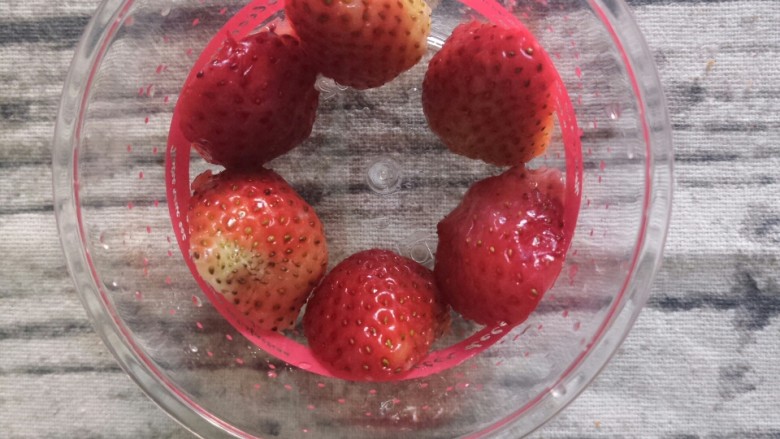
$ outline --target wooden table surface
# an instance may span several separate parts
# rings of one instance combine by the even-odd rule
[[[665,261],[648,304],[628,339],[602,374],[571,406],[536,433],[536,437],[569,437],[780,438],[780,233],[780,2],[748,0],[718,1],[632,1],[636,17],[654,53],[669,103],[676,151],[676,182],[675,205]],[[192,436],[146,398],[116,364],[91,327],[66,270],[55,227],[51,191],[51,140],[57,104],[76,41],[97,4],[92,0],[3,0],[0,4],[0,253],[5,259],[0,265],[0,438],[183,438]]]

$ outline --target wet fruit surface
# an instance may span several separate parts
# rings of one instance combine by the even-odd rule
[[[555,69],[532,34],[524,29],[514,28],[510,29],[474,21],[457,27],[439,52],[431,59],[423,84],[423,108],[430,127],[452,152],[500,166],[512,166],[524,163],[543,153],[549,144],[552,132],[554,107],[551,88],[555,82]]]
[[[485,324],[505,322],[513,325],[524,321],[535,308],[546,291],[552,286],[561,270],[569,238],[564,234],[563,203],[564,189],[560,172],[554,169],[528,170],[521,166],[511,169],[500,175],[479,181],[470,188],[460,205],[438,224],[439,241],[435,271],[439,286],[448,303],[466,318]]]
[[[244,315],[260,328],[278,330],[293,326],[302,306],[323,275],[327,266],[328,253],[322,224],[311,207],[275,172],[261,168],[257,171],[225,171],[213,176],[209,170],[196,178],[193,184],[193,193],[187,214],[190,228],[190,254],[201,277]]]
[[[446,329],[449,323],[448,308],[442,303],[431,271],[415,262],[386,250],[369,250],[352,255],[333,269],[315,291],[307,306],[304,318],[304,330],[314,355],[330,367],[335,375],[346,379],[383,381],[399,378],[425,357],[437,335]]]

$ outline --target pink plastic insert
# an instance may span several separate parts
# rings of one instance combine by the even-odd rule
[[[271,355],[289,364],[322,376],[334,376],[312,354],[308,347],[278,333],[257,328],[254,323],[235,311],[234,307],[200,277],[189,254],[189,239],[186,212],[190,196],[190,142],[185,139],[179,128],[178,114],[174,111],[166,152],[166,190],[170,214],[180,249],[191,272],[206,296],[221,315],[254,345]],[[574,231],[581,202],[582,168],[580,133],[570,99],[563,83],[558,76],[558,86],[555,90],[558,107],[557,114],[566,153],[566,194],[565,231],[570,237]],[[467,338],[451,346],[432,352],[408,374],[404,375],[401,379],[419,378],[434,374],[458,365],[489,348],[509,332],[512,328],[502,322],[484,328]],[[193,66],[188,77],[187,82],[207,63],[224,41],[226,34],[241,39],[283,9],[283,2],[271,0],[254,0],[234,15],[208,43]],[[524,28],[523,24],[514,16],[493,0],[462,0],[462,2],[495,24],[508,27]]]

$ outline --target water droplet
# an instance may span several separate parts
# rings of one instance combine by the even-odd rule
[[[573,285],[575,281],[576,276],[579,270],[579,266],[576,264],[571,264],[568,269],[568,276],[570,285]]]
[[[193,294],[192,299],[193,305],[197,307],[202,307],[202,303],[201,299],[194,295]]]
[[[331,79],[321,76],[317,80],[314,87],[321,93],[320,100],[326,100],[334,97],[340,92],[348,89],[348,87],[342,85],[337,83]]]
[[[191,352],[196,353],[199,351],[198,347],[194,345],[189,345],[189,348]]]
[[[167,7],[161,10],[161,16],[166,17],[170,14],[171,10],[171,7]]]
[[[416,243],[412,248],[410,254],[412,259],[417,262],[422,264],[432,257],[432,256],[426,244],[424,243]]]
[[[566,395],[566,389],[563,385],[559,385],[550,391],[551,395],[555,398],[560,398]]]
[[[381,194],[389,194],[395,192],[401,187],[402,179],[402,173],[401,164],[390,158],[382,158],[372,163],[369,167],[366,178],[368,186],[375,192]]]
[[[312,365],[308,363],[304,362],[298,364],[298,367],[303,370],[308,370],[312,368]]]
[[[622,113],[621,108],[621,104],[619,103],[611,103],[606,106],[606,113],[608,117],[612,120],[616,120],[620,118]]]

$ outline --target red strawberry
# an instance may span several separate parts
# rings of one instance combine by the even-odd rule
[[[438,244],[434,271],[439,287],[448,303],[464,317],[482,324],[493,324],[502,321],[513,325],[524,321],[535,308],[543,295],[553,284],[561,270],[569,238],[563,234],[563,188],[560,172],[554,169],[526,170],[522,165],[511,169],[500,175],[479,181],[468,190],[459,206],[438,224]]]
[[[184,135],[207,161],[230,168],[256,167],[287,152],[309,137],[314,122],[319,93],[314,87],[317,73],[304,53],[297,38],[287,34],[278,34],[273,31],[264,31],[236,42],[230,35],[208,65],[185,84],[176,108],[180,118],[180,127]]]
[[[257,171],[226,170],[214,176],[209,170],[198,176],[192,184],[194,192],[189,204],[188,217],[190,233],[190,252],[200,276],[261,328],[279,330],[292,326],[311,291],[321,279],[327,267],[328,253],[322,224],[311,207],[275,172],[262,168]]]
[[[380,381],[397,379],[410,369],[426,355],[435,338],[449,323],[448,309],[439,299],[432,272],[418,263],[385,250],[374,249],[355,254],[343,261],[328,274],[309,300],[304,316],[304,332],[314,355],[333,370],[334,374],[345,379],[361,381]]]
[[[322,74],[343,85],[361,89],[377,87],[388,82],[417,63],[427,51],[427,39],[431,27],[430,9],[424,0],[287,0],[285,10],[287,17]]]
[[[551,88],[555,82],[555,69],[531,33],[527,30],[503,28],[495,25],[472,22],[457,27],[438,53],[431,60],[423,82],[423,109],[431,128],[453,152],[500,166],[523,164],[544,152],[550,140],[553,124],[554,103],[551,97]]]

